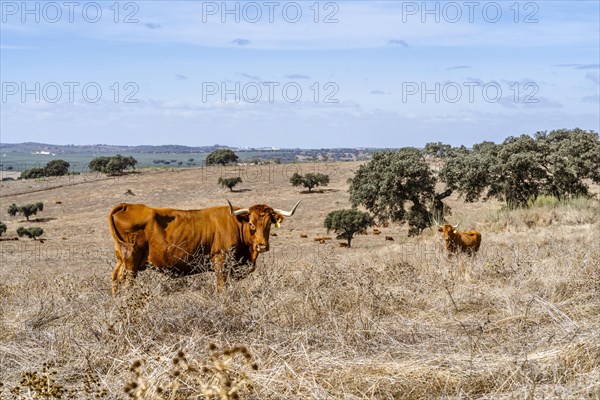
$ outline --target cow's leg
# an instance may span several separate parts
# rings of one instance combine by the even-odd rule
[[[139,271],[144,269],[145,265],[148,261],[147,256],[147,252],[142,248],[135,246],[133,250],[132,254],[129,260],[125,264],[124,272],[125,276],[125,287],[131,287],[137,277]]]
[[[128,248],[119,244],[118,246],[115,246],[115,252],[116,264],[114,269],[111,275],[112,281],[112,290],[113,296],[117,292],[119,287],[123,282],[125,278],[125,263],[123,250],[126,251],[125,255],[129,254],[130,252]]]
[[[140,248],[131,244],[121,244],[118,250],[116,250],[117,260],[117,264],[112,273],[113,287],[113,295],[117,292],[119,286],[124,282],[126,288],[132,286],[132,281],[136,278],[137,274],[141,267],[145,262],[145,252]]]
[[[117,292],[119,287],[122,283],[125,277],[124,272],[124,263],[118,258],[117,257],[117,262],[111,276],[112,278],[112,290],[113,296]]]
[[[130,288],[133,284],[138,272],[134,265],[133,267],[129,268],[126,268],[124,273],[125,277],[125,288]]]

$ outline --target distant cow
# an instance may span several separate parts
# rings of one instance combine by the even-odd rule
[[[394,241],[394,238],[391,236],[385,236],[385,240],[388,241]]]
[[[458,251],[465,252],[470,255],[474,255],[478,251],[481,244],[481,235],[478,231],[472,230],[465,232],[459,232],[457,229],[459,224],[454,225],[446,224],[443,226],[439,226],[437,231],[443,232],[446,244],[448,255],[450,255],[460,252]]]
[[[308,238],[308,235],[306,234],[300,234],[300,238]]]
[[[344,242],[338,242],[338,247],[342,248],[346,248],[348,247],[348,243]]]
[[[374,234],[372,235],[377,235],[381,234],[381,231],[379,229],[375,228],[374,228],[372,232]]]
[[[117,262],[112,275],[114,293],[122,282],[130,283],[128,278],[135,278],[138,272],[150,266],[177,274],[190,274],[202,271],[199,265],[205,257],[209,258],[215,272],[217,290],[221,291],[228,275],[224,265],[226,256],[229,252],[237,264],[249,264],[249,272],[254,271],[258,255],[269,250],[269,236],[271,224],[278,225],[286,217],[290,217],[294,214],[299,202],[289,211],[274,209],[266,205],[256,205],[245,209],[234,208],[228,200],[228,206],[217,207],[195,210],[180,210],[168,208],[152,208],[142,204],[120,204],[114,207],[108,216],[108,223],[114,242]]]
[[[312,240],[322,243],[323,243],[328,240],[332,240],[332,238],[327,236],[323,236],[325,237],[316,237]]]

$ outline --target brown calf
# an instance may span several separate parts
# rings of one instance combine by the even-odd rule
[[[478,231],[472,230],[465,232],[461,232],[457,230],[458,224],[454,226],[446,223],[443,227],[439,226],[437,231],[443,232],[448,256],[459,252],[465,252],[470,255],[474,255],[478,251],[481,244],[481,235]]]

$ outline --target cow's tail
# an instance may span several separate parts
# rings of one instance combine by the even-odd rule
[[[108,224],[112,235],[114,240],[115,240],[115,244],[118,244],[121,250],[125,252],[131,248],[131,244],[127,243],[120,234],[115,225],[113,215],[120,211],[125,211],[127,204],[121,203],[114,207],[109,214],[108,219]]]

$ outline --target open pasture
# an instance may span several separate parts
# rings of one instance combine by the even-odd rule
[[[323,229],[323,220],[330,211],[349,207],[347,182],[360,163],[253,166],[241,172],[242,182],[234,193],[217,185],[217,178],[239,172],[220,168],[149,172],[117,178],[89,179],[82,177],[54,178],[52,182],[1,182],[0,212],[9,229],[3,238],[12,237],[18,225],[42,226],[44,243],[24,239],[0,242],[0,398],[108,398],[172,399],[189,398],[318,399],[476,398],[598,398],[600,394],[600,246],[600,205],[591,199],[505,212],[497,202],[467,204],[451,196],[452,222],[461,221],[461,229],[476,229],[482,233],[482,248],[474,259],[464,256],[446,258],[441,234],[431,228],[418,237],[408,238],[406,226],[378,227],[381,233],[356,236],[350,248],[339,248],[334,234]],[[111,296],[109,276],[116,261],[106,219],[111,207],[121,202],[190,209],[226,204],[226,198],[241,208],[262,202],[278,208],[290,208],[299,199],[303,200],[295,215],[285,220],[270,239],[271,251],[259,257],[256,271],[244,279],[231,281],[222,294],[216,293],[213,273],[173,279],[151,270],[140,273],[134,287]],[[315,193],[303,193],[288,182],[295,171],[329,173],[330,185]],[[5,214],[9,204],[44,202],[43,222],[24,223]],[[333,236],[322,244],[312,238]]]

